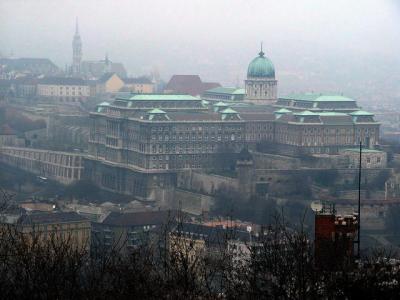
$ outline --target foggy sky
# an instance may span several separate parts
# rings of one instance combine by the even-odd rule
[[[286,82],[292,75],[298,79],[320,73],[325,75],[331,70],[352,78],[360,73],[365,76],[365,64],[375,66],[366,68],[373,75],[381,64],[399,66],[400,41],[399,6],[397,0],[337,0],[333,1],[315,0],[261,0],[168,0],[124,1],[86,0],[74,1],[52,0],[0,0],[0,51],[4,56],[12,53],[17,57],[48,57],[61,67],[71,63],[72,51],[71,45],[75,24],[75,18],[79,17],[79,27],[83,45],[83,60],[101,60],[107,52],[111,61],[123,62],[131,75],[147,74],[154,68],[158,69],[162,77],[167,81],[171,74],[198,74],[205,80],[219,81],[227,85],[242,84],[249,61],[258,54],[260,41],[264,41],[264,50],[274,63],[280,86],[284,89],[308,89],[306,80],[299,86]],[[376,74],[394,73],[398,69],[389,67]],[[328,90],[330,82],[326,78],[325,83]]]

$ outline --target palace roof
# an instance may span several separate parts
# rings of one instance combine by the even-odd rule
[[[117,98],[118,100],[139,101],[198,101],[202,100],[200,98],[185,94],[132,94],[134,95],[129,95],[126,99],[125,97],[121,97]]]
[[[247,73],[247,77],[254,77],[261,78],[265,77],[274,78],[275,76],[275,70],[272,61],[268,58],[264,56],[264,52],[261,50],[258,56],[251,61],[248,67]]]
[[[347,102],[352,101],[350,102],[355,102],[356,100],[340,95],[331,94],[313,93],[301,93],[297,94],[291,94],[280,98],[283,99],[301,101],[322,102],[343,102],[343,101]]]
[[[204,92],[204,94],[210,93],[221,94],[234,95],[238,95],[245,94],[245,90],[240,88],[230,87],[215,87],[217,88],[210,89]]]
[[[374,114],[372,113],[360,110],[350,113],[350,115],[355,116],[374,116]]]

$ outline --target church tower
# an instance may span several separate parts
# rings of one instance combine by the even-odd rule
[[[72,70],[72,75],[76,75],[80,74],[82,54],[82,44],[81,39],[79,34],[78,21],[77,19],[76,21],[76,26],[75,33],[73,39],[72,45],[73,51]]]
[[[251,61],[248,67],[247,75],[247,79],[245,81],[245,88],[246,94],[245,101],[254,103],[255,104],[274,104],[277,99],[277,80],[275,80],[275,70],[272,61],[266,57],[261,45],[261,50],[258,56]]]

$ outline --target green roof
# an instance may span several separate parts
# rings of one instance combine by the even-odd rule
[[[215,87],[217,88],[210,89],[204,92],[207,93],[216,93],[221,94],[238,95],[245,94],[245,90],[240,88],[230,87]]]
[[[282,114],[286,113],[290,113],[293,112],[289,110],[284,108],[282,108],[278,110],[273,113],[279,113],[277,114],[284,113]]]
[[[146,101],[198,101],[201,99],[190,95],[176,94],[137,94],[126,98],[122,97],[117,99],[124,100],[130,100],[141,101],[145,100]]]
[[[374,116],[374,114],[372,113],[360,110],[350,113],[350,115],[355,116]]]
[[[108,106],[111,104],[108,102],[103,102],[99,104],[97,105],[99,106]]]
[[[253,105],[252,103],[244,102],[232,102],[234,103],[229,103],[229,106],[232,107],[249,107]]]
[[[219,102],[213,105],[214,106],[218,106],[216,107],[222,106],[226,107],[229,106],[225,103],[223,102]]]
[[[356,100],[340,95],[331,94],[313,93],[302,93],[300,94],[292,94],[282,97],[281,99],[295,100],[300,101],[323,102],[349,102],[347,101],[355,102]]]
[[[366,148],[362,148],[362,153],[383,153],[384,151],[373,149]],[[355,152],[359,153],[360,149],[358,148],[351,148],[347,149],[343,149],[343,151],[346,151]]]
[[[319,114],[310,111],[306,110],[307,111],[298,112],[300,113],[295,113],[295,115],[304,116],[314,116]]]
[[[223,114],[237,114],[238,112],[230,108],[228,108],[222,111],[220,112]]]
[[[147,113],[152,114],[166,114],[166,112],[160,109],[156,108],[151,110]]]
[[[317,114],[321,116],[344,116],[349,115],[345,113],[335,112],[318,112],[315,114]]]
[[[248,77],[275,77],[275,70],[271,60],[268,58],[264,56],[264,52],[261,50],[258,57],[254,58],[250,63],[248,67],[247,76]]]

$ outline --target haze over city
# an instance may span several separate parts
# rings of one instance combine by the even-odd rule
[[[107,52],[111,60],[123,61],[130,75],[137,75],[157,69],[166,81],[172,74],[200,74],[205,80],[218,81],[226,85],[242,85],[248,60],[258,52],[260,43],[264,41],[264,50],[274,61],[281,84],[280,94],[298,91],[322,90],[349,93],[354,96],[360,96],[360,101],[375,100],[363,93],[363,87],[381,93],[385,102],[399,96],[399,91],[393,83],[399,79],[400,60],[398,55],[400,48],[399,4],[395,1],[324,1],[308,0],[299,2],[287,1],[119,1],[11,1],[3,0],[0,4],[2,15],[0,22],[0,51],[3,55],[49,57],[62,68],[69,63],[71,48],[70,39],[74,31],[75,18],[78,17],[83,46],[83,57],[87,60],[102,59]],[[377,86],[370,87],[372,77],[378,80]]]

